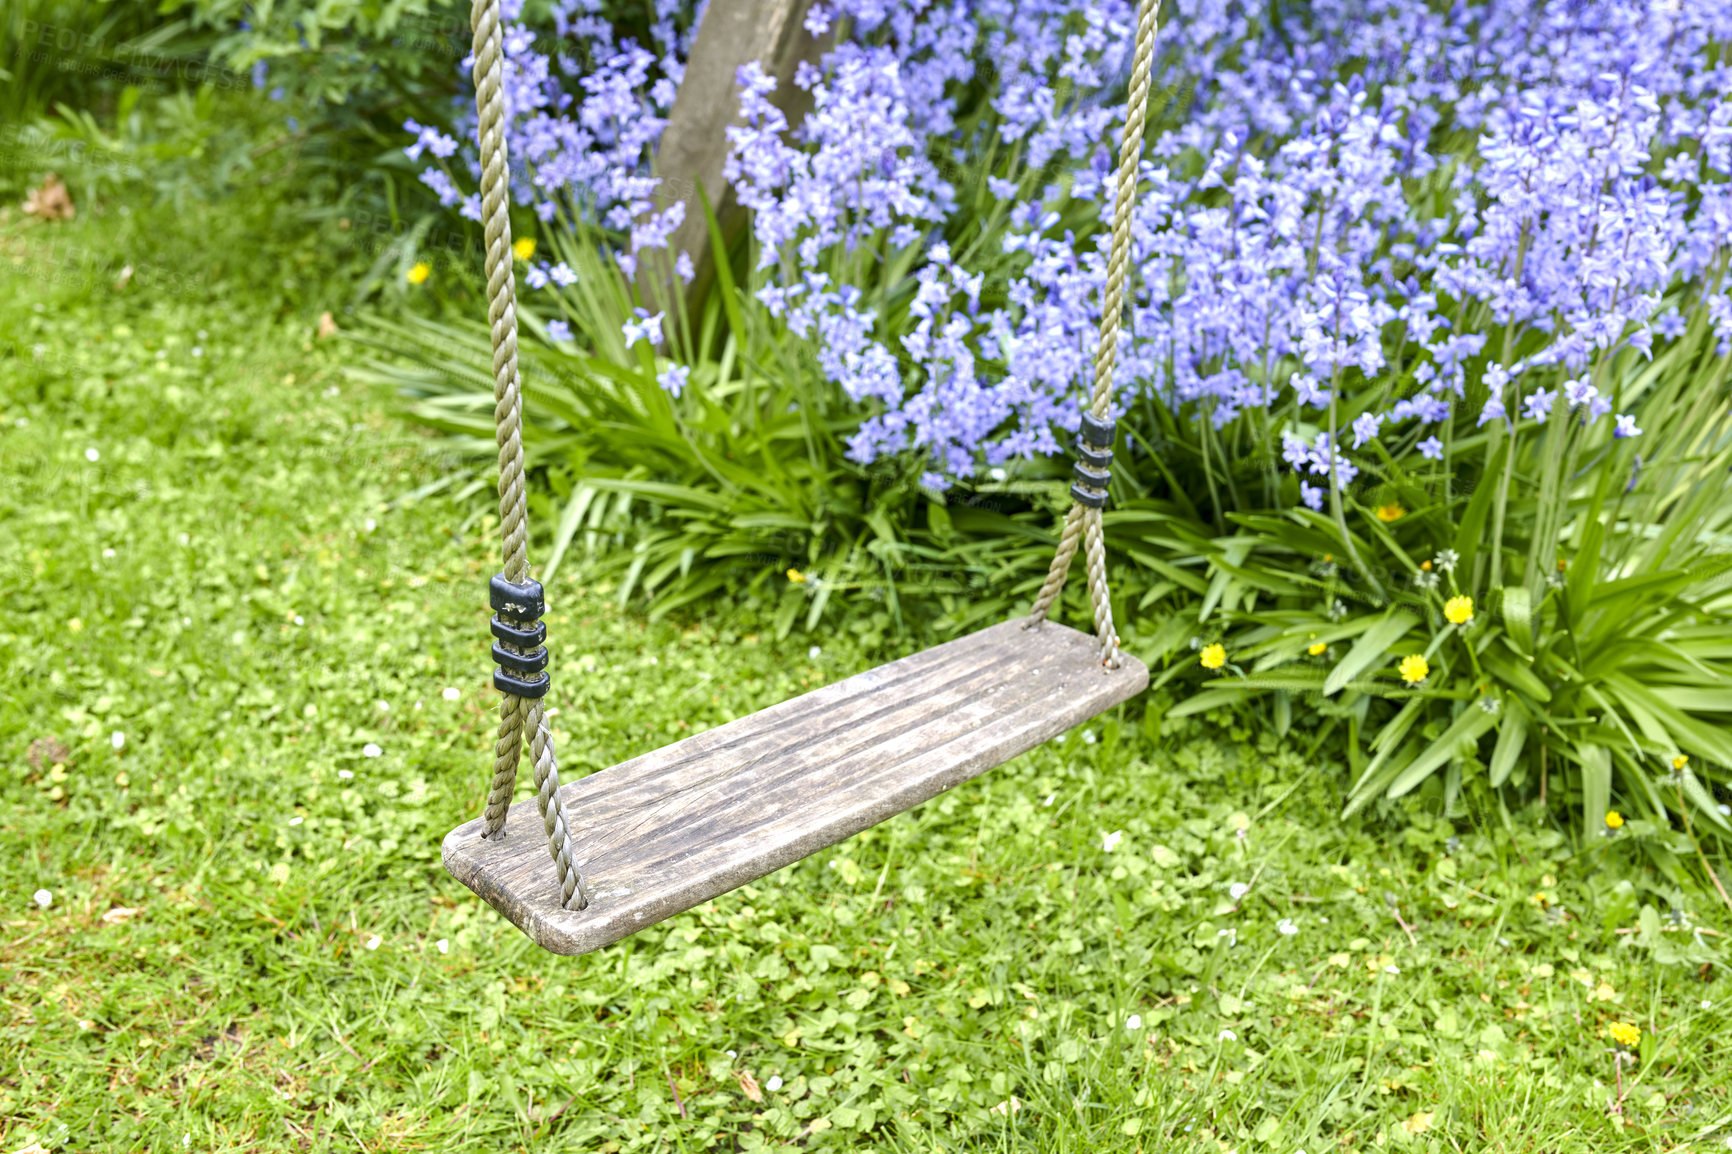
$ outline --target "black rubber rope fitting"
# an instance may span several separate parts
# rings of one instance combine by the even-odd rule
[[[538,621],[534,623],[532,628],[522,628],[515,622],[507,621],[496,615],[490,619],[490,630],[494,637],[519,649],[528,650],[544,643],[547,636],[546,623]]]
[[[548,652],[544,646],[522,652],[516,651],[496,641],[492,647],[492,657],[496,664],[515,673],[538,673],[547,668],[548,660]]]
[[[1079,435],[1082,440],[1093,447],[1101,449],[1110,449],[1114,442],[1116,430],[1116,421],[1110,418],[1097,418],[1085,410],[1081,417]]]
[[[543,586],[532,578],[521,583],[510,582],[503,574],[495,574],[490,581],[490,606],[497,613],[522,624],[528,624],[543,616],[545,609]]]
[[[1073,465],[1073,480],[1086,487],[1102,490],[1106,490],[1111,480],[1110,471],[1103,469],[1092,469],[1085,464],[1079,462]]]
[[[1113,459],[1113,454],[1111,450],[1098,450],[1089,446],[1079,438],[1075,447],[1077,457],[1084,463],[1098,470],[1106,470],[1110,465]]]
[[[1107,494],[1103,491],[1091,491],[1080,484],[1073,483],[1070,489],[1070,494],[1075,502],[1088,508],[1097,510],[1104,509],[1107,502]]]
[[[543,671],[534,681],[519,678],[501,669],[495,669],[493,676],[493,683],[500,692],[524,698],[537,699],[544,697],[550,688],[551,680],[549,675]]]

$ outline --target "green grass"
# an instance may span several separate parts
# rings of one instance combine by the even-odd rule
[[[567,960],[541,954],[439,869],[439,837],[480,810],[492,731],[482,587],[496,564],[489,529],[451,504],[396,500],[443,475],[437,445],[397,419],[390,396],[348,382],[343,344],[311,340],[311,316],[280,315],[242,271],[171,286],[110,287],[124,234],[111,213],[61,227],[0,223],[0,850],[0,1147],[132,1151],[875,1149],[898,1150],[1710,1150],[1732,1135],[1732,999],[1719,962],[1727,916],[1707,891],[1674,892],[1647,869],[1628,838],[1573,845],[1563,816],[1537,809],[1445,818],[1430,793],[1338,822],[1350,775],[1220,714],[1163,723],[1134,704],[848,843],[595,955]],[[881,659],[841,634],[786,642],[741,610],[653,623],[618,610],[612,588],[573,565],[552,588],[557,740],[567,774],[585,773]],[[1644,1031],[1618,1107],[1607,1025],[1618,1020]],[[89,274],[56,273],[50,242],[85,246]],[[1667,928],[1674,901],[1703,935]]]

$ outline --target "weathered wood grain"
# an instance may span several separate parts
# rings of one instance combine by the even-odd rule
[[[1148,670],[1129,655],[1113,672],[1098,665],[1096,639],[1055,623],[1026,631],[1019,619],[992,627],[833,684],[562,786],[561,793],[593,899],[586,911],[564,911],[534,801],[516,802],[500,838],[482,840],[480,819],[458,826],[442,843],[445,868],[544,947],[561,955],[588,952],[736,888],[913,807],[1057,735],[1146,688]]]

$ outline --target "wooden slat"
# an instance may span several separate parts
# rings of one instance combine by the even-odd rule
[[[501,838],[482,840],[480,818],[454,829],[442,843],[445,868],[544,947],[561,955],[589,952],[736,888],[911,808],[1063,732],[1146,688],[1149,673],[1129,655],[1117,671],[1100,667],[1094,638],[1053,623],[1032,631],[1013,620],[887,664],[564,785],[561,792],[593,901],[585,911],[563,911],[536,806],[528,797],[515,802]]]

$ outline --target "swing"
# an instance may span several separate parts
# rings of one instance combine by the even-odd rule
[[[495,685],[503,694],[493,778],[484,814],[447,834],[441,852],[447,870],[547,950],[565,955],[593,951],[786,866],[923,802],[1062,733],[1147,688],[1148,669],[1118,648],[1108,596],[1102,526],[1115,424],[1107,417],[1128,260],[1130,207],[1140,157],[1158,0],[1142,0],[1121,150],[1105,296],[1090,408],[1082,414],[1071,498],[1055,558],[1028,617],[1007,621],[830,685],[561,786],[543,701],[550,685],[542,587],[529,577],[514,290],[507,205],[499,0],[473,0],[474,57],[500,474],[503,569],[490,583]],[[1046,620],[1079,546],[1084,549],[1096,637]],[[509,805],[526,740],[537,792],[537,816]]]

